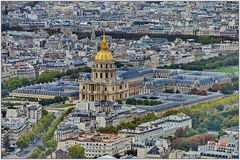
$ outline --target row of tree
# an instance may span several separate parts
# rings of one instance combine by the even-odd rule
[[[231,82],[223,83],[224,84],[215,83],[212,87],[208,89],[208,91],[215,92],[220,91],[224,94],[232,94],[239,89],[239,81],[238,77],[233,77],[235,78],[232,78]]]
[[[85,149],[81,146],[78,144],[74,144],[76,145],[73,145],[67,148],[68,154],[68,158],[71,159],[83,159],[85,158],[84,153],[85,155]],[[32,153],[28,156],[28,158],[33,159],[43,159],[47,156],[44,154],[48,151],[42,146],[38,145],[33,149]]]
[[[81,68],[71,69],[70,69],[65,72],[50,71],[46,71],[41,74],[34,80],[30,80],[27,78],[25,78],[13,77],[7,80],[4,80],[2,83],[2,97],[6,97],[7,96],[14,90],[20,87],[28,86],[29,85],[33,84],[46,83],[54,81],[55,79],[59,79],[64,76],[70,76],[70,79],[75,79],[79,78],[79,72],[91,72],[91,70],[89,67],[85,66]]]
[[[134,129],[139,125],[143,123],[152,121],[158,119],[158,117],[153,113],[149,113],[145,115],[146,116],[134,118],[134,120],[132,122],[124,123],[119,124],[117,127],[110,126],[110,127],[103,128],[99,128],[98,131],[102,133],[118,133],[119,130],[124,129]]]
[[[200,36],[197,38],[197,42],[203,44],[203,45],[212,44],[219,43],[223,40],[219,38],[215,38],[208,36]]]
[[[129,98],[126,100],[126,104],[135,105],[150,105],[150,106],[162,104],[162,102],[157,100],[146,100],[148,99],[142,100],[137,100],[134,98]]]
[[[36,158],[41,158],[42,154],[45,157],[49,155],[56,150],[57,146],[57,142],[54,139],[54,133],[57,127],[64,119],[74,108],[72,108],[74,107],[70,108],[59,117],[53,124],[53,125],[48,128],[47,132],[43,135],[41,139],[45,147],[44,148],[46,147],[46,150],[41,150],[42,151],[42,152],[36,156]],[[35,150],[39,151],[40,151],[40,150],[38,149]],[[44,153],[42,153],[43,152],[44,151]],[[31,159],[31,156],[30,157]]]
[[[205,95],[206,96],[207,95],[207,91],[205,90],[200,90],[196,88],[192,88],[194,89],[191,89],[190,93],[192,94],[201,95]]]
[[[211,134],[205,133],[201,134],[200,134],[185,138],[184,136],[184,138],[180,138],[174,139],[171,143],[172,148],[175,149],[189,151],[190,149],[191,147],[191,149],[196,151],[198,148],[198,146],[207,144],[208,141],[215,140],[215,136]]]
[[[31,81],[27,78],[22,78],[14,77],[9,78],[11,79],[5,80],[2,82],[2,97],[5,97],[9,95],[9,93],[18,88],[24,86],[30,85],[31,83]]]
[[[35,124],[33,125],[31,130],[25,133],[24,133],[18,138],[17,143],[16,142],[18,148],[22,149],[28,147],[41,132],[49,126],[54,118],[54,115],[46,113],[48,111],[43,110],[43,116],[41,120]]]
[[[219,137],[225,134],[224,129],[229,128],[227,127],[237,126],[239,121],[238,112],[238,106],[224,110],[224,107],[221,105],[215,108],[219,111],[207,115],[202,119],[199,125],[194,128],[180,128],[175,132],[174,137],[172,140],[172,147],[175,149],[179,149],[187,151],[191,148],[191,149],[196,150],[199,145],[203,145],[207,143],[207,140],[212,140],[213,137],[215,140],[215,137],[211,136],[207,133],[208,130],[213,131],[217,131],[219,132],[218,137]],[[210,136],[206,140],[206,135]]]
[[[193,127],[191,130],[190,128],[183,130],[185,129],[180,129],[175,133],[177,137],[181,137],[185,136],[186,137],[206,132],[207,131],[217,131],[221,132],[226,128],[233,126],[238,125],[238,108],[237,106],[230,108],[228,108],[224,110],[224,106],[223,105],[235,103],[238,101],[238,96],[228,96],[230,97],[225,97],[221,99],[211,101],[202,103],[195,105],[191,108],[184,108],[177,110],[170,110],[166,112],[165,112],[163,116],[167,116],[175,114],[182,112],[186,114],[191,117],[192,117],[192,121]]]
[[[223,109],[222,105],[228,104],[235,103],[238,101],[238,95],[231,95],[233,96],[224,97],[221,99],[214,100],[197,104],[192,106],[191,108],[182,108],[178,110],[169,110],[164,113],[162,117],[165,117],[179,113],[184,113],[189,116],[192,117],[192,122],[194,131],[190,129],[189,134],[190,135],[198,134],[199,133],[203,133],[210,128],[206,128],[198,125],[205,120],[204,119],[208,117],[218,109],[221,110]],[[150,113],[142,117],[136,118],[131,122],[127,123],[123,123],[117,126],[118,127],[109,126],[111,127],[102,128],[98,129],[99,132],[116,133],[120,130],[123,129],[134,129],[137,125],[154,120],[158,119],[161,117],[156,117],[154,113]],[[230,120],[235,120],[235,118],[234,118]],[[211,130],[214,130],[214,128],[211,128]],[[237,122],[232,123],[233,125]],[[222,113],[225,114],[225,112]]]
[[[210,70],[219,68],[223,67],[234,66],[238,65],[238,53],[234,53],[234,54],[227,55],[216,57],[211,58],[207,59],[203,59],[199,61],[192,62],[184,64],[176,64],[168,66],[160,67],[157,68],[170,69],[177,69],[190,70],[194,70],[201,71],[205,69],[209,69]]]
[[[67,99],[67,97],[57,96],[52,99],[41,99],[39,102],[39,104],[43,105],[41,106],[46,106],[47,105],[56,103],[65,102]]]

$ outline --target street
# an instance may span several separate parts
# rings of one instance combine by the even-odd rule
[[[19,152],[18,153],[16,149],[15,151],[1,158],[6,159],[26,159],[30,154],[34,148],[38,145],[44,146],[43,142],[42,142],[41,138],[47,130],[49,128],[46,128],[40,135],[36,137],[32,144],[31,144],[26,148],[23,149]],[[50,126],[49,127],[60,117],[62,113],[60,112],[55,112],[54,115],[55,117],[54,121],[52,121]]]

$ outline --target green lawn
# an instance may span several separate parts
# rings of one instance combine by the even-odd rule
[[[75,105],[73,104],[58,104],[60,105],[56,105],[52,108],[65,108],[70,107]]]
[[[212,71],[219,72],[230,72],[228,73],[238,72],[239,70],[239,68],[238,67],[234,67],[230,68],[224,67],[226,68],[221,68],[215,69]]]

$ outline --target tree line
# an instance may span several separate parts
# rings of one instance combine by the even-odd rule
[[[70,69],[64,72],[50,71],[46,71],[39,75],[35,80],[31,80],[27,78],[12,77],[7,80],[4,80],[2,83],[2,97],[6,97],[9,96],[9,92],[10,93],[14,90],[20,87],[28,86],[34,84],[46,83],[55,81],[56,79],[60,79],[61,77],[68,76],[73,80],[79,78],[79,72],[91,72],[91,70],[89,67],[85,66],[85,67],[73,69]]]
[[[162,104],[162,102],[158,100],[147,100],[149,99],[141,100],[137,100],[134,98],[129,98],[126,100],[126,104],[135,105],[150,105],[150,106]]]
[[[54,118],[54,116],[53,114],[49,114],[46,110],[43,110],[43,115],[39,122],[37,122],[37,123],[33,125],[31,130],[27,132],[22,134],[18,139],[16,143],[18,148],[23,149],[23,148],[27,148],[42,131],[43,133],[44,129],[45,129],[50,125]]]
[[[224,94],[233,94],[234,92],[239,90],[239,78],[237,77],[233,77],[231,80],[231,82],[227,82],[222,84],[217,83],[213,84],[213,86],[212,87],[208,89],[208,91],[215,92],[221,91]]]
[[[221,135],[225,134],[224,129],[234,126],[238,125],[239,118],[238,115],[238,110],[239,112],[238,106],[233,107],[225,109],[223,105],[226,104],[236,103],[238,100],[237,96],[231,96],[220,99],[211,101],[195,105],[191,108],[184,108],[177,110],[170,110],[166,112],[163,116],[167,116],[176,114],[182,112],[186,114],[192,118],[192,122],[193,128],[185,127],[187,128],[180,128],[175,132],[174,137],[170,138],[172,142],[172,147],[175,149],[179,149],[187,151],[190,149],[197,150],[197,147],[200,145],[206,144],[208,140],[211,140],[217,138],[207,134],[207,131],[218,131],[218,139]],[[206,136],[211,136],[206,140],[200,140],[202,139],[206,139],[205,135]]]
[[[42,99],[39,101],[39,105],[40,103],[43,107],[44,106],[51,104],[63,102],[64,103],[67,99],[67,97],[57,96],[52,99]]]
[[[47,132],[43,135],[41,139],[44,145],[45,146],[36,146],[32,152],[29,156],[28,158],[44,158],[46,157],[56,150],[57,146],[57,141],[54,140],[54,133],[57,127],[64,119],[64,118],[75,108],[71,107],[58,118],[57,121],[54,122],[53,125],[48,128]]]
[[[173,115],[179,113],[184,113],[192,118],[192,123],[193,127],[194,128],[190,129],[192,135],[206,132],[207,131],[219,131],[225,128],[233,126],[238,124],[238,106],[234,107],[224,110],[224,105],[229,104],[236,103],[238,100],[238,95],[231,95],[233,96],[226,97],[219,99],[201,103],[193,106],[194,107],[188,108],[182,108],[178,110],[170,110],[166,111],[163,115],[164,117],[166,116]]]
[[[210,70],[215,69],[222,67],[225,67],[238,65],[238,61],[239,61],[238,57],[238,53],[233,53],[235,54],[232,54],[221,56],[211,58],[207,59],[203,59],[199,61],[192,62],[184,64],[174,64],[169,66],[157,67],[160,69],[176,69],[191,70],[195,70],[200,71],[208,69]]]
[[[133,121],[131,122],[126,123],[122,123],[115,127],[111,126],[103,128],[99,128],[98,131],[102,133],[116,133],[114,134],[118,133],[119,130],[124,129],[134,129],[139,125],[143,123],[149,122],[155,120],[159,119],[158,118],[154,113],[149,113],[144,116],[142,117],[135,117]]]

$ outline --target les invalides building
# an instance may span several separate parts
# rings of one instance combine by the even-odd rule
[[[138,94],[142,85],[143,85],[144,77],[140,76],[132,79],[132,78],[125,80],[117,80],[116,66],[115,65],[114,59],[112,53],[108,50],[106,37],[104,34],[103,37],[100,51],[96,54],[95,59],[92,70],[91,79],[89,80],[81,80],[80,83],[80,101],[90,102],[91,101],[99,102],[102,101],[111,101],[120,100],[127,97]]]

